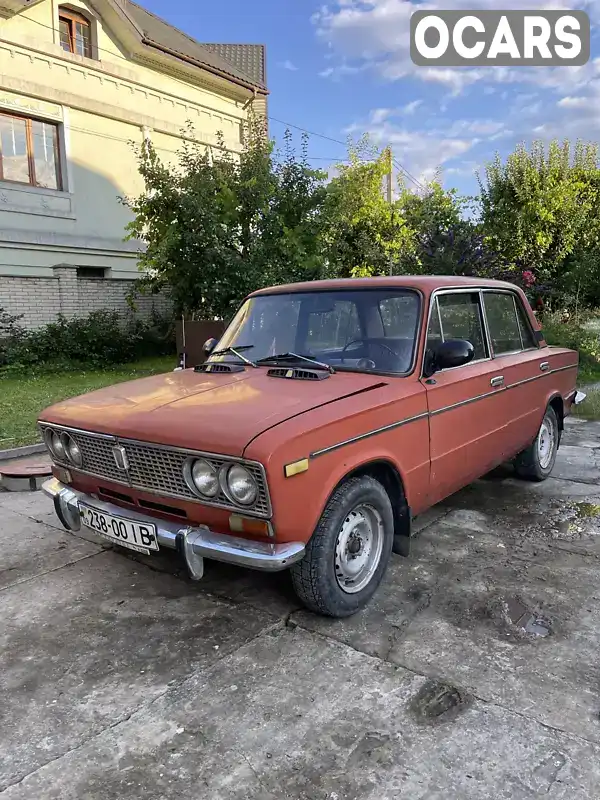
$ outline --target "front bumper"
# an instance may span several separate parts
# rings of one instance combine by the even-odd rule
[[[71,488],[54,477],[43,483],[42,489],[54,502],[56,512],[63,525],[69,530],[76,531],[81,525],[79,510],[80,501],[104,513],[156,526],[159,546],[177,550],[184,559],[191,577],[197,580],[202,578],[204,571],[204,558],[233,564],[257,570],[275,572],[284,570],[305,556],[305,546],[301,543],[274,544],[259,542],[214,532],[205,526],[185,527],[149,516],[105,502]]]

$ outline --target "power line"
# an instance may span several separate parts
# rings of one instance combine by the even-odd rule
[[[426,191],[426,187],[419,181],[409,172],[396,161],[396,159],[392,159],[394,164],[399,171],[403,173],[419,188],[424,191]]]

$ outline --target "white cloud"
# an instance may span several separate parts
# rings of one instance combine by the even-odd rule
[[[401,110],[402,113],[408,116],[413,115],[418,108],[423,104],[423,99],[417,99],[405,105]]]
[[[465,87],[483,80],[490,83],[529,83],[551,89],[581,86],[589,80],[594,67],[589,64],[583,67],[537,68],[437,68],[415,67],[410,58],[410,16],[416,9],[505,10],[507,0],[446,0],[442,2],[414,0],[330,0],[312,18],[319,38],[327,45],[330,54],[337,62],[326,70],[326,75],[338,77],[360,68],[374,71],[388,81],[395,81],[411,75],[424,81],[437,83],[449,87],[454,95],[459,94]],[[569,10],[575,8],[585,8],[590,14],[593,21],[600,22],[600,0],[518,0],[509,5],[530,9]]]
[[[480,163],[474,160],[466,160],[461,162],[456,166],[447,168],[444,173],[448,176],[461,177],[472,177],[481,167]]]
[[[397,125],[388,119],[378,123],[373,121],[373,113],[365,123],[357,122],[350,126],[345,132],[353,136],[359,136],[367,132],[372,142],[381,148],[388,145],[392,147],[394,158],[418,180],[423,183],[431,180],[446,163],[468,152],[480,140],[474,136],[459,136],[440,129],[430,130],[421,129],[411,130],[404,125]]]
[[[289,71],[296,71],[299,69],[298,68],[294,63],[289,60],[285,60],[284,62],[281,62],[280,66],[284,69],[288,70]]]
[[[582,96],[578,97],[566,96],[558,101],[557,105],[560,107],[581,109],[586,108],[590,105],[590,99]]]
[[[372,111],[370,116],[372,124],[380,124],[392,114],[394,110],[386,108],[380,108]]]

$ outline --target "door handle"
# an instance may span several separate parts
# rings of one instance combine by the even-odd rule
[[[548,371],[550,367],[550,366],[549,362],[544,362],[540,363],[540,370],[543,371]]]
[[[496,376],[491,379],[490,383],[492,387],[496,387],[503,386],[504,384],[504,376]]]

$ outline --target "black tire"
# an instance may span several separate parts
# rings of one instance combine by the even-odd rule
[[[542,482],[550,476],[555,464],[560,439],[560,435],[557,414],[550,405],[546,410],[543,420],[535,440],[530,446],[519,454],[514,461],[516,473],[522,479],[535,482]],[[550,438],[550,452],[547,458],[540,454],[541,442],[549,436]]]
[[[292,582],[297,595],[304,605],[310,610],[321,615],[339,618],[351,616],[367,605],[381,583],[391,557],[394,534],[394,519],[390,499],[384,487],[372,477],[364,476],[349,479],[337,488],[327,503],[317,526],[307,546],[305,558],[291,567]],[[368,583],[358,591],[359,582],[348,591],[343,589],[339,582],[344,582],[341,566],[340,557],[351,563],[353,558],[360,558],[360,553],[354,555],[348,547],[342,549],[344,554],[335,553],[339,537],[344,535],[344,526],[351,526],[361,514],[371,515],[373,511],[372,520],[376,523],[377,533],[373,535],[373,542],[377,541],[376,553],[381,548],[379,556],[374,555],[370,568],[365,571],[364,581],[368,578]],[[370,553],[374,546],[367,548],[358,540],[358,546],[363,547],[365,553]]]

